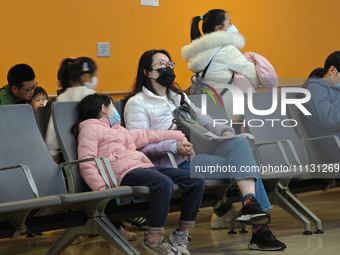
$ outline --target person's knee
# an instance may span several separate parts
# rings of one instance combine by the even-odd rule
[[[159,187],[162,191],[163,192],[169,192],[170,194],[172,193],[174,184],[172,180],[168,177],[164,175],[157,183],[157,187],[158,185]]]
[[[201,178],[194,178],[190,179],[193,180],[194,184],[197,188],[199,190],[204,190],[205,182],[204,178],[203,177]]]
[[[249,147],[250,145],[249,141],[247,140],[249,139],[243,138],[239,138],[241,137],[235,139],[231,139],[234,140],[236,144],[238,144],[240,146],[245,147]]]

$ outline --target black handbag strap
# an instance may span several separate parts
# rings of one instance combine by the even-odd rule
[[[216,55],[223,46],[219,49],[217,50],[211,59],[208,64],[203,71],[201,76],[199,76],[199,73],[196,73],[196,76],[202,78],[204,78],[209,67],[212,61]],[[226,84],[232,84],[234,80],[234,71],[232,75],[232,76],[228,83]],[[220,95],[223,96],[228,90],[229,89],[225,88],[221,91]],[[181,103],[182,105],[182,101],[181,99]]]
[[[204,78],[209,67],[212,61],[218,52],[223,46],[221,48],[217,50],[211,59],[208,64],[203,71],[201,76],[199,76],[199,73],[196,73],[197,76],[201,78]]]
[[[221,97],[222,96],[228,91],[228,88],[224,88],[220,93]],[[232,84],[234,80],[234,71],[232,75],[232,76],[228,83],[226,84]]]

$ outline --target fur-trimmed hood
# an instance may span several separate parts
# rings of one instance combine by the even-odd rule
[[[243,48],[245,44],[245,39],[241,34],[224,31],[215,31],[217,32],[210,33],[192,41],[189,45],[184,46],[182,49],[182,56],[185,61],[188,62],[190,58],[200,53],[214,49],[218,47],[232,45],[239,49]]]

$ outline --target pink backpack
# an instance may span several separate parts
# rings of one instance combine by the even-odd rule
[[[261,88],[267,91],[271,91],[273,87],[277,87],[278,83],[278,77],[274,69],[274,68],[268,60],[264,57],[256,53],[252,52],[247,52],[243,54],[247,59],[249,62],[253,62],[255,65],[256,72],[259,79]],[[255,92],[255,90],[251,84],[246,77],[242,74],[235,72],[234,75],[234,84],[240,88],[243,92],[243,93],[247,93],[248,92],[248,88],[251,87]]]

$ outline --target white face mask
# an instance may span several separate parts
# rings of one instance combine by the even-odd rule
[[[226,30],[227,28],[227,32],[236,33],[238,33],[239,32],[237,28],[232,24],[229,28],[228,28],[224,26],[223,26]]]
[[[89,88],[92,89],[93,89],[97,86],[98,80],[98,78],[94,76],[93,78],[92,76],[91,82],[84,82],[84,85]]]

